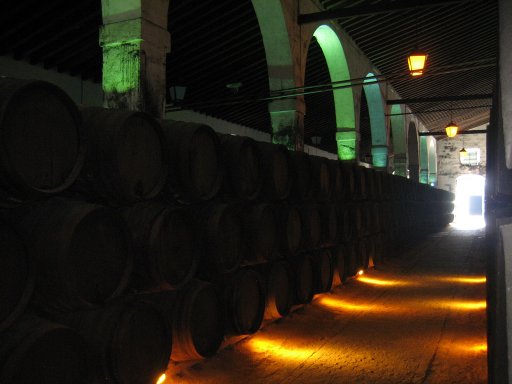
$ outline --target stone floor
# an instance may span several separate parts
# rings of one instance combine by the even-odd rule
[[[350,383],[448,383],[486,383],[486,370],[485,267],[481,247],[482,231],[456,231],[450,228],[444,232],[433,235],[398,258],[389,259],[381,266],[334,289],[329,293],[316,296],[312,303],[297,310],[286,318],[268,325],[255,334],[229,346],[208,360],[186,363],[170,363],[166,383],[210,383],[307,384]]]

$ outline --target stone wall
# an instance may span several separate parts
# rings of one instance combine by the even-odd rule
[[[438,188],[450,191],[455,192],[457,178],[462,175],[467,174],[473,174],[485,176],[486,168],[486,134],[476,134],[474,135],[458,135],[454,138],[445,138],[441,140],[437,140],[438,172]],[[476,166],[461,165],[459,159],[459,152],[463,146],[466,148],[480,148],[480,164]],[[485,129],[487,126],[481,126],[474,129]]]

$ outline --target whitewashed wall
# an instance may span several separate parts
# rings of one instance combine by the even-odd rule
[[[485,176],[486,158],[486,134],[476,134],[474,135],[458,135],[454,138],[448,139],[437,140],[438,172],[438,188],[454,192],[456,187],[456,179],[460,176],[466,174],[475,174]],[[480,148],[480,164],[476,166],[461,165],[459,159],[459,152],[462,148],[464,144],[465,148]],[[486,129],[486,126],[481,126],[474,129]]]

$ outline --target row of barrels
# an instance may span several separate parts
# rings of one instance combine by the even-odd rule
[[[284,147],[232,135],[218,136],[208,126],[178,122],[157,122],[141,113],[94,109],[77,109],[59,89],[42,82],[22,82],[0,79],[1,128],[5,133],[5,154],[0,159],[0,186],[2,199],[9,208],[0,213],[0,238],[5,254],[0,261],[0,302],[0,382],[77,382],[152,383],[165,368],[170,355],[176,360],[209,356],[217,350],[225,335],[255,333],[264,317],[286,316],[292,305],[310,302],[315,293],[329,291],[334,276],[338,283],[379,262],[386,255],[393,228],[400,228],[415,217],[395,215],[402,201],[442,203],[445,197],[415,184],[375,170],[287,151]],[[47,359],[33,360],[35,354],[46,355]],[[39,129],[38,124],[45,126],[33,137],[30,131]],[[72,368],[82,360],[81,369]]]
[[[78,108],[66,94],[56,86],[46,82],[1,78],[0,83],[0,129],[3,133],[0,161],[0,198],[5,203],[44,198],[66,191],[68,195],[100,202],[107,205],[123,206],[158,197],[189,203],[203,202],[216,198],[227,201],[240,200],[282,201],[286,199],[297,201],[381,200],[390,198],[391,194],[400,192],[404,188],[393,189],[392,179],[382,172],[303,153],[287,151],[284,146],[258,142],[246,137],[230,135],[218,135],[207,125],[166,120],[158,121],[143,113],[97,108]]]

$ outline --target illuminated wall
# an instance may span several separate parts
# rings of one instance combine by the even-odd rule
[[[398,115],[392,116],[395,114],[399,114],[403,113],[403,107],[400,105],[392,105],[391,110],[391,125],[393,141],[394,163],[394,168],[395,174],[403,177],[407,177],[407,146],[404,115]]]
[[[373,73],[368,73],[364,82],[364,90],[368,104],[370,119],[372,139],[372,160],[375,167],[383,168],[387,166],[388,149],[387,144],[387,137],[385,116],[384,109],[384,103],[380,88],[375,78]]]
[[[269,88],[272,92],[295,87],[294,68],[294,63],[286,20],[281,0],[251,0],[257,16],[264,44],[268,70],[269,82]],[[273,100],[269,105],[269,112],[271,117],[272,131],[272,142],[276,144],[283,144],[291,150],[301,150],[303,145],[303,135],[302,128],[303,111],[297,111],[297,99]]]
[[[339,159],[344,160],[354,160],[356,157],[356,142],[355,119],[353,96],[351,87],[339,89],[333,90],[336,118],[336,124],[337,128],[336,137]],[[316,30],[313,35],[317,40],[326,59],[329,71],[331,82],[344,81],[350,79],[350,73],[344,51],[340,40],[335,31],[330,27],[326,25],[321,25]]]
[[[428,182],[429,164],[428,141],[426,136],[420,136],[420,170],[419,181],[423,184],[427,184]]]

